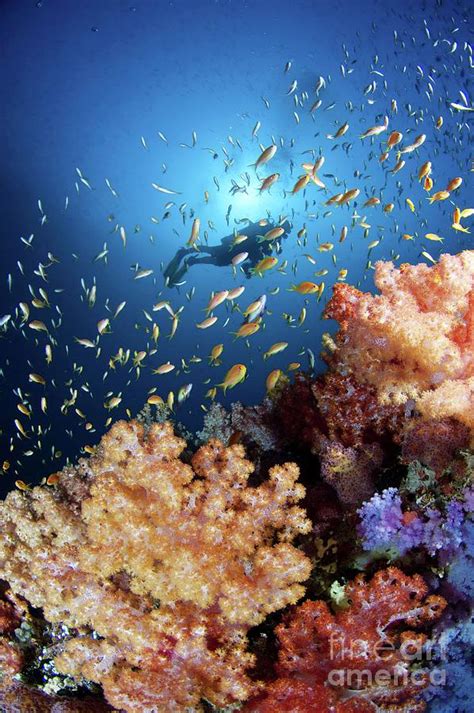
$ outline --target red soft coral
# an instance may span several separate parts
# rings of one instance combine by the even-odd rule
[[[351,604],[334,615],[324,601],[307,601],[292,612],[286,621],[278,626],[276,630],[280,645],[279,660],[277,666],[278,679],[267,687],[265,696],[252,702],[247,709],[264,713],[275,713],[287,711],[330,713],[337,711],[357,711],[390,710],[393,704],[398,712],[424,710],[416,696],[426,683],[426,672],[422,672],[417,679],[409,669],[410,662],[420,659],[427,635],[403,629],[428,624],[439,617],[446,603],[440,596],[427,596],[427,587],[420,575],[408,576],[396,568],[392,567],[377,573],[369,583],[360,575],[346,586],[345,594]]]

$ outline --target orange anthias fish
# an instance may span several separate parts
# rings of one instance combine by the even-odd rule
[[[295,291],[301,294],[314,294],[319,292],[319,285],[313,282],[309,281],[303,281],[297,285],[295,284],[290,287],[290,291]]]
[[[237,331],[233,333],[236,338],[247,338],[257,332],[260,328],[260,322],[254,322],[250,321],[245,323],[241,325]]]
[[[236,364],[230,368],[226,374],[223,382],[217,385],[223,388],[225,394],[228,388],[233,388],[245,379],[247,373],[247,369],[245,365],[241,364]]]
[[[270,161],[274,156],[277,150],[277,145],[272,144],[263,151],[260,155],[255,164],[255,169],[262,165]]]
[[[265,272],[276,266],[279,260],[275,257],[269,256],[271,257],[266,257],[259,261],[253,270],[254,273],[261,276]]]
[[[259,192],[262,193],[262,192],[270,189],[272,185],[274,185],[278,180],[280,176],[280,174],[278,173],[274,173],[263,179],[262,183],[259,189]]]

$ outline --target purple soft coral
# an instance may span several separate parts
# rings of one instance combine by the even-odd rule
[[[424,528],[423,523],[417,515],[407,519],[402,510],[402,500],[396,488],[388,488],[381,493],[377,493],[358,510],[361,520],[358,530],[363,542],[364,550],[378,550],[395,549],[399,554],[403,554],[413,547],[419,546],[423,540]]]
[[[358,510],[360,521],[358,532],[362,540],[363,548],[368,551],[375,550],[394,550],[401,556],[414,547],[424,546],[431,556],[441,551],[445,554],[454,553],[463,540],[463,528],[467,513],[471,511],[472,501],[472,491],[466,491],[463,501],[453,500],[447,505],[444,512],[429,507],[421,516],[411,511],[403,512],[401,498],[396,488],[389,488],[375,495]]]

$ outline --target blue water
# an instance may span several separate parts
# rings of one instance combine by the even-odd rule
[[[473,14],[468,2],[384,3],[325,2],[141,1],[4,0],[0,6],[2,113],[0,315],[13,315],[0,337],[1,461],[12,463],[2,482],[7,490],[17,477],[31,483],[77,457],[84,445],[98,442],[108,415],[118,418],[139,411],[153,386],[163,398],[187,382],[194,385],[189,399],[177,409],[177,417],[192,429],[201,425],[206,390],[222,380],[227,370],[238,361],[248,366],[248,380],[217,398],[227,405],[236,399],[252,404],[264,397],[266,374],[295,360],[308,367],[307,347],[318,356],[322,332],[336,326],[321,321],[321,312],[341,268],[348,269],[347,281],[373,290],[373,272],[366,259],[418,262],[443,251],[453,252],[472,247],[472,236],[451,230],[453,206],[472,207],[472,137],[468,112],[451,110],[449,102],[474,103],[468,44],[473,42]],[[191,268],[182,287],[166,288],[160,269],[189,238],[193,215],[198,217],[211,245],[245,225],[234,220],[288,217],[294,227],[278,256],[288,268],[250,279],[228,267],[198,266]],[[196,329],[212,292],[241,285],[247,288],[238,301],[242,309],[262,294],[268,295],[264,327],[246,343],[231,336],[243,321],[241,315],[222,304],[215,312],[219,322],[206,331]],[[419,150],[404,156],[407,165],[394,176],[395,148],[383,166],[377,161],[389,133],[363,141],[358,138],[365,129],[381,123],[387,114],[390,129],[404,132],[403,147],[423,132],[428,138]],[[52,308],[31,309],[30,319],[44,320],[57,343],[52,364],[46,365],[43,351],[49,336],[22,326],[17,303],[32,301],[28,287],[46,289]],[[120,346],[133,352],[152,348],[145,309],[161,328],[156,355],[146,357],[139,379],[129,365],[110,370],[107,362]],[[417,176],[419,167],[431,159],[436,191],[457,175],[465,182],[448,200],[431,206]],[[328,187],[326,193],[310,185],[305,193],[289,194],[311,149],[327,158],[319,174]],[[128,305],[112,324],[112,333],[100,337],[101,355],[74,342],[74,337],[96,339],[98,320],[107,316],[106,299],[112,312],[123,299]],[[280,182],[262,194],[252,165],[274,138],[279,147],[275,158],[258,172],[261,177],[279,171]],[[326,287],[321,300],[287,291],[291,284],[304,280],[325,281]],[[168,299],[175,310],[184,306],[175,338],[166,338],[172,323],[166,311],[152,312],[152,304]],[[331,194],[358,187],[362,193],[349,207],[324,206]],[[342,225],[350,227],[354,209],[372,225],[368,238],[356,224],[342,245],[338,241]],[[396,205],[391,214],[361,205],[372,194]],[[98,300],[92,310],[82,298],[81,277],[89,288],[96,279]],[[222,366],[210,368],[207,358],[214,343],[225,343]],[[264,362],[261,354],[277,340],[290,343],[285,351]],[[302,327],[291,328],[281,315],[285,312],[296,318],[306,304],[308,315]],[[247,193],[229,194],[232,178],[241,185],[246,171],[252,180]],[[60,261],[47,268],[48,283],[34,273],[39,263],[48,264],[48,250]],[[107,393],[122,394],[122,404],[110,413],[103,407]],[[178,367],[171,375],[155,376],[150,370],[169,360]],[[131,268],[136,263],[155,272],[144,280],[134,280]],[[318,93],[323,105],[312,114],[308,110],[318,97],[314,88],[321,75],[327,85]],[[32,411],[31,419],[17,411],[18,388]],[[78,400],[64,416],[59,409],[75,388]],[[338,142],[327,138],[347,120],[350,129]],[[194,354],[203,359],[184,374],[180,366]],[[152,189],[153,182],[181,193],[167,196]],[[31,372],[44,376],[46,387],[27,381]],[[93,260],[107,242],[108,264]],[[443,244],[423,239],[427,231],[445,237]],[[307,228],[307,245],[297,244],[297,231]],[[113,226],[126,227],[126,249]],[[29,437],[21,438],[13,419],[19,418]],[[318,252],[318,244],[333,242],[332,252]],[[48,398],[47,414],[39,409],[42,395]],[[309,97],[298,107],[293,100],[306,92]],[[415,241],[401,240],[402,233],[417,234]],[[440,114],[445,122],[439,131],[433,124]],[[93,190],[78,180],[78,167]],[[405,204],[407,196],[416,206],[414,215]],[[119,196],[114,197],[105,183],[106,176]],[[42,226],[38,199],[48,220]],[[290,84],[297,78],[297,90],[288,96]],[[262,123],[256,138],[251,135],[257,121]],[[194,286],[196,295],[189,301],[185,296]],[[163,220],[167,201],[175,202]],[[33,233],[31,248],[22,243]],[[375,79],[374,92],[363,93]],[[381,240],[368,254],[369,242]],[[327,268],[324,278],[313,274]],[[52,446],[62,454],[52,458]]]

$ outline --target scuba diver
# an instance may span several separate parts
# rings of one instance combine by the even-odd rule
[[[237,233],[224,237],[218,245],[210,246],[201,244],[197,247],[183,247],[178,250],[164,271],[165,284],[170,287],[180,285],[190,266],[204,264],[222,266],[232,265],[241,267],[248,279],[253,275],[252,271],[259,261],[275,252],[281,252],[281,241],[287,237],[291,229],[290,221],[286,220],[279,224],[268,223],[263,227],[257,223],[250,222],[243,232],[246,238],[241,241],[236,240]],[[247,256],[239,263],[232,260],[243,253]]]

